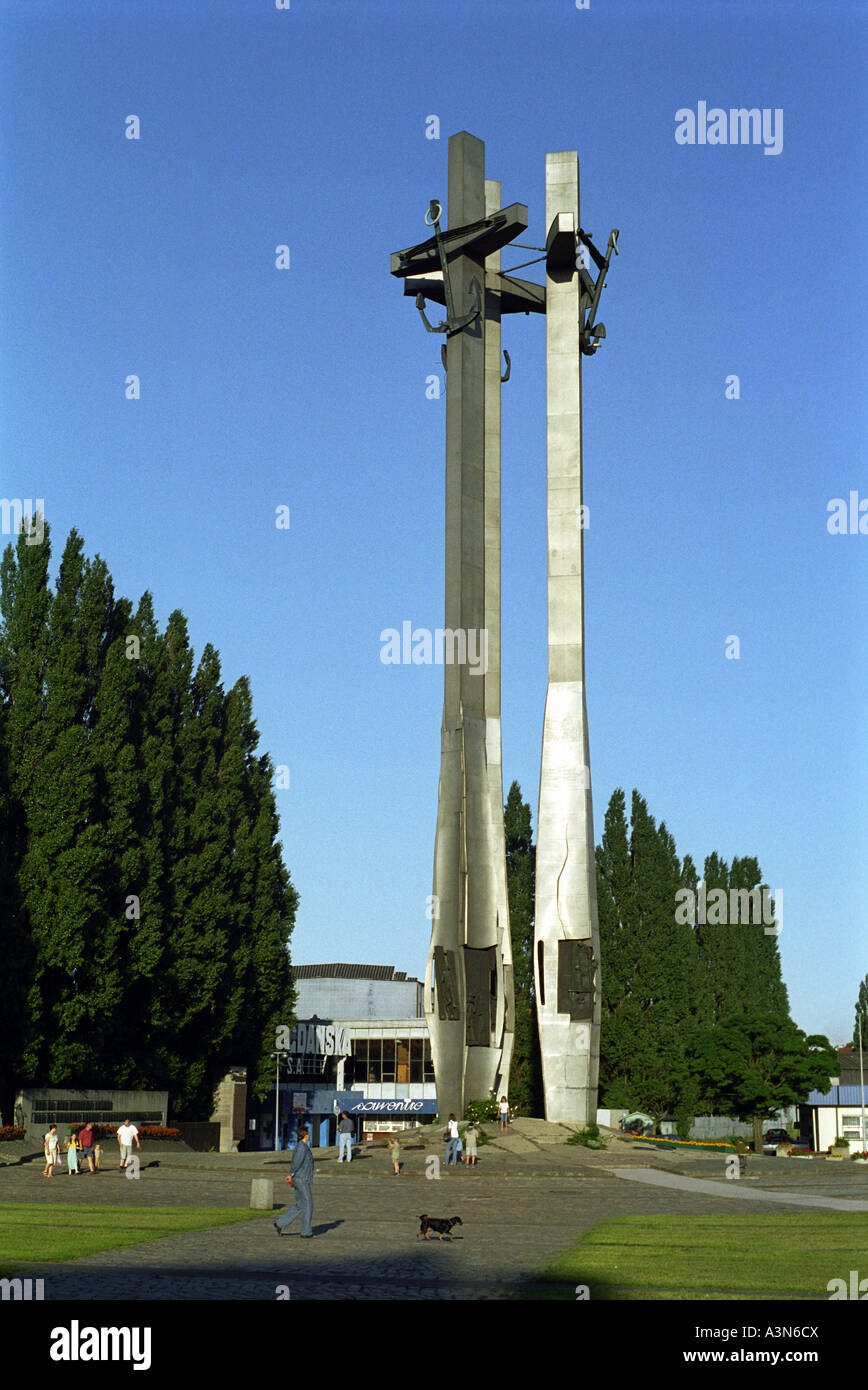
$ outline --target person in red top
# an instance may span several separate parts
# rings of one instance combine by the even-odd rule
[[[79,1133],[78,1137],[81,1153],[81,1157],[87,1159],[88,1166],[90,1174],[94,1172],[93,1146],[93,1129],[92,1122],[88,1122],[85,1126]]]

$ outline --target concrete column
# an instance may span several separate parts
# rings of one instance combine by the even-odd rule
[[[546,156],[546,221],[547,233],[546,298],[548,598],[548,679],[542,750],[536,860],[535,956],[537,1005],[547,1120],[582,1125],[595,1121],[599,1059],[599,947],[584,664],[582,485],[580,302],[581,287],[575,263],[579,215],[579,167],[575,151]]]
[[[501,717],[501,374],[501,294],[490,288],[485,297],[486,338],[485,343],[485,626],[487,633],[488,668],[485,687],[486,746],[490,842],[493,850],[492,873],[493,937],[484,943],[496,945],[497,996],[494,1047],[483,1061],[484,1049],[473,1049],[472,1059],[479,1074],[472,1078],[472,1098],[485,1098],[493,1087],[499,1095],[507,1093],[514,1038],[514,993],[504,834]],[[491,216],[501,208],[501,183],[485,180],[486,216]],[[488,282],[501,268],[501,250],[496,250],[484,261]],[[471,1088],[470,1073],[466,1081]]]
[[[425,998],[441,1114],[461,1115],[467,1099],[485,1097],[493,1086],[503,1084],[504,1035],[512,1029],[511,982],[503,967],[509,951],[500,741],[500,295],[485,293],[486,270],[500,261],[470,249],[450,261],[450,280],[457,316],[479,302],[480,316],[447,338],[445,628],[459,639],[453,652],[447,635],[444,671],[444,698],[434,877],[435,908]],[[449,229],[476,223],[500,205],[500,186],[484,180],[484,143],[464,132],[449,138]]]
[[[448,635],[444,652],[444,696],[433,890],[435,906],[425,997],[440,1113],[463,1114],[466,1041],[466,993],[464,945],[478,934],[480,896],[476,878],[480,857],[480,818],[484,788],[484,676],[469,674],[467,663],[452,662]],[[445,629],[459,634],[484,628],[484,408],[485,392],[484,319],[478,319],[466,329],[447,337],[445,546]],[[448,211],[449,227],[458,227],[484,217],[484,143],[463,131],[449,139]],[[472,302],[474,277],[483,292],[484,267],[466,255],[453,260],[449,273],[458,314]]]

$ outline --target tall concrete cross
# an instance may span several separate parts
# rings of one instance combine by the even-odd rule
[[[461,1116],[467,1100],[507,1091],[514,1027],[514,1001],[506,877],[500,719],[500,321],[503,312],[542,311],[541,287],[500,277],[499,250],[527,227],[527,208],[520,204],[500,209],[500,184],[485,179],[483,142],[464,132],[449,138],[448,231],[439,229],[440,206],[432,202],[427,220],[435,226],[435,237],[392,257],[392,273],[405,279],[405,294],[415,295],[422,315],[426,298],[446,305],[446,426],[445,642],[444,696],[433,890],[434,913],[424,995],[441,1113]]]
[[[547,1120],[585,1125],[596,1120],[600,1019],[599,948],[593,820],[585,688],[582,465],[582,285],[579,249],[579,167],[575,151],[546,156],[546,263],[548,679],[543,731],[536,855],[535,954],[536,1001]]]
[[[500,250],[527,227],[527,208],[519,203],[500,209],[500,184],[484,179],[484,144],[464,131],[449,140],[449,230],[440,230],[441,204],[433,200],[427,219],[436,235],[392,257],[392,273],[405,281],[429,332],[446,332],[446,661],[434,875],[434,920],[424,992],[441,1115],[462,1113],[466,1101],[507,1092],[514,1028],[513,976],[506,883],[500,712],[500,380],[500,320],[505,312],[547,314],[549,669],[540,784],[534,960],[547,1118],[583,1123],[595,1116],[599,1044],[599,955],[584,675],[581,454],[581,354],[594,354],[606,330],[594,320],[612,249],[618,250],[614,232],[604,259],[580,228],[576,153],[547,155],[545,288],[500,272]],[[446,305],[446,320],[434,328],[425,315],[426,299]],[[599,270],[596,283],[579,261],[582,245]]]

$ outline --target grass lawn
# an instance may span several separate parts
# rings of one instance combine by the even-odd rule
[[[827,1283],[834,1278],[848,1279],[850,1269],[868,1269],[868,1213],[821,1213],[804,1215],[624,1216],[604,1222],[578,1240],[575,1247],[546,1268],[540,1282],[552,1285],[551,1297],[575,1300],[575,1285],[588,1284],[590,1300],[689,1300],[763,1297],[785,1299],[801,1295],[828,1300]]]
[[[0,1277],[28,1272],[26,1265],[62,1262],[76,1257],[130,1246],[187,1231],[198,1231],[262,1217],[263,1213],[242,1208],[112,1207],[89,1205],[53,1206],[7,1203],[0,1205]]]

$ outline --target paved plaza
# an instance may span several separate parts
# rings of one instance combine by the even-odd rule
[[[552,1292],[540,1280],[541,1270],[585,1232],[606,1219],[625,1214],[719,1214],[868,1209],[868,1172],[851,1164],[751,1157],[746,1178],[726,1181],[723,1157],[683,1151],[660,1154],[615,1141],[603,1152],[566,1145],[556,1127],[525,1122],[535,1137],[517,1131],[482,1148],[477,1169],[444,1166],[442,1145],[414,1141],[403,1150],[403,1173],[395,1177],[384,1147],[368,1147],[349,1165],[336,1163],[336,1150],[315,1150],[314,1240],[301,1241],[298,1222],[279,1237],[269,1216],[208,1231],[165,1237],[133,1248],[97,1254],[32,1271],[45,1279],[45,1300],[268,1300],[278,1299],[373,1300],[548,1298]],[[276,1203],[293,1199],[286,1183],[289,1154],[200,1155],[167,1143],[144,1145],[140,1179],[128,1180],[116,1166],[107,1166],[96,1176],[41,1178],[42,1156],[32,1156],[32,1146],[3,1146],[7,1163],[0,1168],[0,1202],[42,1202],[55,1208],[61,1225],[66,1204],[248,1208],[252,1177],[273,1177]],[[419,1214],[462,1217],[454,1242],[418,1242]],[[432,1154],[441,1160],[439,1179],[425,1178]]]

